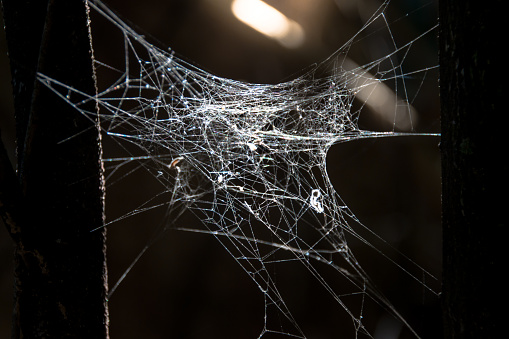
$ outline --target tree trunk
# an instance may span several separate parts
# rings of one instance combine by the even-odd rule
[[[88,20],[88,9],[84,1],[55,0],[43,1],[21,0],[2,0],[13,85],[17,130],[18,175],[15,183],[8,179],[7,166],[3,162],[1,178],[10,182],[1,193],[2,216],[16,245],[15,258],[15,301],[13,338],[108,338],[107,281],[105,249],[105,230],[90,232],[104,224],[104,193],[102,171],[100,137],[97,124],[81,114],[36,79],[37,71],[92,95],[96,91]],[[91,102],[86,109],[96,111],[96,105]]]
[[[496,338],[506,332],[501,321],[503,304],[496,301],[503,298],[504,287],[501,283],[505,257],[502,249],[507,222],[505,199],[507,192],[508,163],[503,155],[505,151],[506,127],[499,119],[507,114],[507,81],[502,73],[505,67],[501,57],[506,31],[505,27],[506,14],[501,1],[487,3],[473,0],[440,0],[440,76],[442,123],[443,239],[444,259],[443,266],[443,301],[445,338]]]

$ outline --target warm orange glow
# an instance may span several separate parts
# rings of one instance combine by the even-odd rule
[[[301,46],[304,40],[304,32],[301,26],[288,18],[283,14],[271,6],[260,0],[234,0],[231,5],[231,9],[234,15],[242,22],[263,34],[278,41],[279,43],[288,48],[295,48]]]

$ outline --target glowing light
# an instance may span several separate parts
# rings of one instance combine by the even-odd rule
[[[300,46],[304,41],[304,31],[300,25],[287,17],[276,9],[260,0],[234,0],[231,5],[231,9],[233,13],[239,20],[261,33],[271,38],[276,40],[282,45],[288,48],[295,48]]]
[[[356,91],[356,97],[368,106],[384,121],[391,124],[396,128],[401,130],[408,131],[417,125],[418,121],[417,112],[413,106],[399,97],[392,89],[383,82],[378,80],[371,74],[350,59],[346,58],[343,62],[343,67],[348,71],[357,76],[355,81],[347,83],[348,86]]]

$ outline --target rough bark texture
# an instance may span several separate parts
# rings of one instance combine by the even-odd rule
[[[472,0],[440,0],[440,78],[442,111],[443,227],[444,266],[443,271],[443,297],[445,338],[497,338],[506,332],[501,321],[503,305],[497,301],[502,299],[505,287],[500,283],[505,269],[503,245],[505,231],[508,225],[505,210],[506,206],[508,163],[504,157],[506,140],[505,124],[499,120],[507,114],[505,98],[508,94],[507,83],[503,70],[505,65],[502,61],[507,11],[502,8],[502,0],[488,3]]]
[[[15,301],[13,338],[104,338],[108,337],[107,282],[105,251],[105,231],[90,231],[104,224],[103,204],[104,196],[102,175],[100,139],[96,124],[80,114],[36,79],[36,72],[40,72],[87,93],[96,93],[86,6],[84,1],[55,0],[45,1],[15,0],[2,1],[13,83],[17,128],[18,184],[12,184],[12,192],[18,187],[18,194],[6,192],[1,198],[9,202],[3,205],[2,217],[9,222],[8,229],[16,243],[15,264]],[[96,104],[90,103],[89,110],[94,112]]]

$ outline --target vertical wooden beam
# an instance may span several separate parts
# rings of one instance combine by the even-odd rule
[[[104,224],[104,189],[102,173],[100,136],[97,123],[81,114],[36,79],[37,71],[82,91],[93,95],[96,91],[89,27],[88,8],[85,1],[51,0],[47,1],[3,0],[3,6],[14,91],[17,129],[18,175],[22,206],[17,206],[21,216],[16,222],[19,238],[12,237],[16,243],[15,264],[15,312],[13,338],[108,338],[107,277],[104,230],[90,232]],[[91,102],[84,109],[96,111],[95,103]]]
[[[440,0],[440,84],[442,119],[442,149],[443,213],[443,298],[445,338],[496,338],[505,332],[501,311],[504,288],[501,280],[506,266],[504,253],[505,233],[508,227],[506,208],[509,167],[505,159],[507,140],[506,123],[508,87],[504,72],[506,63],[502,61],[504,38],[507,34],[506,23],[507,18],[501,1],[483,2],[472,0]]]

